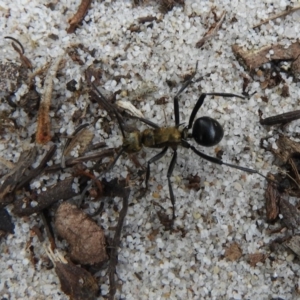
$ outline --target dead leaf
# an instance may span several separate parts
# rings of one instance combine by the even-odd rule
[[[230,261],[237,261],[242,255],[242,250],[238,243],[234,242],[227,248],[226,247],[225,254],[225,258],[226,258]]]
[[[97,264],[106,261],[108,258],[105,246],[105,238],[103,230],[87,215],[75,206],[64,201],[59,207],[56,213],[55,220],[55,227],[58,233],[61,237],[66,239],[69,244],[71,249],[70,253],[70,257],[74,260],[82,264],[87,265]]]
[[[248,257],[248,264],[249,262],[250,266],[255,267],[257,263],[262,262],[264,262],[266,258],[266,255],[262,253],[256,252],[258,253],[249,254]]]

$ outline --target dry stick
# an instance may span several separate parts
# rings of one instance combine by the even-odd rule
[[[279,199],[281,196],[281,195],[278,190],[277,185],[270,181],[269,180],[265,193],[265,200],[266,216],[267,222],[273,222],[278,217],[279,211],[279,207],[278,205]]]
[[[38,115],[38,120],[36,138],[36,142],[39,144],[45,144],[51,140],[51,122],[49,114],[50,107],[52,95],[53,85],[53,80],[56,75],[58,68],[63,56],[61,54],[54,62],[50,67],[44,82],[44,90],[40,104]]]
[[[113,156],[115,152],[114,149],[110,148],[111,149],[104,150],[101,152],[94,153],[85,155],[85,156],[75,158],[71,158],[67,160],[66,159],[65,165],[66,163],[66,167],[71,167],[76,164],[84,162],[91,160],[100,160],[104,158],[105,157]],[[50,166],[45,169],[45,172],[53,172],[61,169],[61,164],[55,164],[57,165]]]
[[[84,176],[89,178],[94,181],[98,188],[100,196],[102,196],[103,192],[103,188],[100,180],[91,172],[83,170],[79,170],[76,172],[76,176]]]
[[[266,119],[260,119],[260,124],[263,125],[270,125],[268,126],[279,124],[284,124],[295,120],[300,119],[300,110],[296,110],[294,111],[293,111],[277,115],[265,118]]]
[[[15,168],[16,164],[13,163],[8,160],[7,160],[2,157],[0,157],[0,164],[4,165],[6,168],[11,169]]]
[[[219,21],[217,21],[219,22],[215,24],[214,23],[215,27],[211,27],[207,33],[205,34],[203,38],[199,40],[196,44],[196,48],[201,48],[207,40],[211,38],[217,34],[217,32],[220,28],[225,18],[226,12],[224,11],[221,16]]]
[[[86,14],[89,8],[92,1],[93,0],[82,0],[77,12],[76,13],[69,21],[70,26],[67,31],[67,33],[74,33],[77,25],[82,21]]]
[[[34,87],[34,78],[39,75],[44,74],[47,69],[49,68],[50,62],[47,62],[45,65],[36,69],[30,74],[29,75],[26,81],[26,83],[29,87],[30,89],[33,85]]]
[[[44,211],[41,211],[39,215],[41,219],[45,229],[46,233],[47,236],[50,243],[50,246],[52,250],[53,252],[55,248],[56,250],[56,245],[55,240],[53,234],[53,228],[49,227],[51,226],[51,224],[47,219]]]
[[[52,145],[52,146],[46,154],[40,163],[38,167],[30,171],[28,175],[18,183],[16,189],[19,189],[23,187],[27,184],[33,179],[39,175],[40,175],[42,171],[46,168],[47,164],[48,161],[52,158],[56,151],[57,146],[56,145]]]
[[[278,168],[279,172],[284,175],[290,178],[295,184],[298,188],[299,190],[300,188],[300,187],[296,180],[290,175],[287,173],[288,172],[284,170],[279,167]]]
[[[291,158],[289,158],[288,162],[290,165],[294,173],[295,177],[295,180],[297,183],[298,188],[300,183],[300,178],[297,167],[293,159]]]
[[[31,199],[25,197],[24,199],[19,199],[14,202],[14,206],[13,211],[16,215],[21,216],[28,216],[34,213],[39,212],[50,206],[56,202],[60,200],[66,200],[78,195],[74,190],[72,186],[74,181],[74,177],[71,177],[59,182],[58,183],[47,188],[47,190],[42,192],[38,194],[35,200],[37,204],[36,206],[31,206]]]
[[[280,13],[269,18],[256,25],[253,27],[252,28],[254,29],[261,26],[262,25],[267,23],[271,20],[273,20],[287,15],[296,11],[300,9],[300,6],[296,6],[298,7],[295,7],[287,11]]]
[[[116,268],[118,260],[118,250],[120,243],[122,227],[127,213],[128,205],[128,201],[130,193],[129,189],[124,188],[123,205],[123,206],[120,212],[118,222],[115,233],[113,241],[111,247],[110,259],[108,271],[109,275],[110,288],[110,292],[109,299],[113,300],[116,292],[116,285],[115,278]]]

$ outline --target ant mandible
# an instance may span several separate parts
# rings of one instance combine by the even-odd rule
[[[264,178],[266,177],[256,170],[224,162],[220,159],[204,154],[191,145],[187,140],[193,138],[197,144],[206,147],[211,147],[216,145],[222,140],[224,132],[222,127],[219,122],[212,118],[207,116],[201,117],[195,120],[196,115],[203,103],[206,96],[236,97],[244,99],[246,97],[230,93],[202,93],[196,103],[193,109],[187,126],[182,127],[180,123],[179,104],[179,96],[187,87],[198,80],[193,80],[195,73],[185,82],[174,98],[174,104],[175,126],[169,127],[161,127],[149,120],[138,117],[134,117],[151,127],[143,131],[136,130],[125,135],[122,117],[118,110],[105,97],[91,80],[90,80],[97,97],[96,98],[100,105],[110,113],[114,113],[118,121],[123,137],[123,144],[115,159],[110,165],[108,169],[112,168],[120,156],[123,152],[132,153],[140,151],[143,146],[151,148],[163,148],[160,152],[153,157],[147,162],[147,166],[145,184],[145,192],[148,188],[148,184],[150,175],[150,165],[163,157],[170,147],[173,151],[173,155],[168,169],[167,176],[170,197],[172,205],[172,224],[175,219],[175,198],[170,178],[173,172],[177,158],[177,147],[180,145],[185,148],[190,149],[198,156],[206,160],[216,164],[223,165],[253,174],[258,174]]]

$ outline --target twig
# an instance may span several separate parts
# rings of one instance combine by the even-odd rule
[[[77,12],[75,14],[69,21],[70,26],[67,31],[67,33],[74,33],[77,26],[83,19],[85,16],[89,8],[92,1],[93,0],[82,0]]]
[[[2,157],[0,157],[0,163],[4,165],[6,168],[13,169],[15,166],[15,164],[11,162],[10,161],[5,159]]]
[[[260,119],[260,124],[263,125],[270,125],[268,126],[279,124],[285,124],[294,120],[300,119],[300,110],[296,110],[294,111],[293,111],[277,115],[269,117],[264,119]]]
[[[224,11],[221,16],[219,21],[218,22],[218,23],[213,24],[206,34],[204,35],[202,39],[199,40],[196,44],[196,48],[201,48],[207,40],[211,38],[216,35],[217,32],[221,26],[225,18],[226,12]]]
[[[34,78],[39,75],[44,73],[49,68],[50,62],[47,62],[45,65],[36,69],[30,74],[29,75],[26,81],[26,84],[30,87],[28,88],[32,88],[33,85],[34,87]]]
[[[288,177],[294,182],[298,189],[300,189],[300,187],[297,182],[292,176],[288,174],[288,172],[279,167],[278,169],[280,173]]]
[[[89,154],[82,157],[72,158],[68,159],[65,163],[66,167],[71,167],[78,163],[85,162],[91,160],[100,160],[104,158],[105,157],[113,156],[115,152],[114,153],[114,149],[108,149],[100,152]],[[57,165],[50,166],[45,169],[45,172],[52,172],[61,169],[61,164],[55,164]]]
[[[19,199],[14,202],[14,206],[13,211],[16,215],[21,216],[28,216],[34,213],[39,212],[48,207],[54,203],[60,200],[67,200],[79,194],[74,190],[73,185],[74,178],[71,177],[52,186],[47,188],[47,190],[42,192],[36,196],[35,203],[36,201],[36,206],[32,205],[32,202],[30,198],[26,197],[23,199]]]
[[[122,229],[125,218],[127,213],[128,205],[128,201],[130,193],[129,189],[124,188],[123,205],[123,206],[120,212],[118,222],[112,244],[111,245],[111,249],[109,266],[108,271],[109,275],[110,289],[109,300],[113,300],[116,292],[116,284],[115,279],[116,267],[118,260],[118,250],[120,243]]]
[[[267,23],[271,20],[277,19],[278,18],[283,17],[300,9],[300,6],[296,6],[298,7],[295,7],[291,9],[286,11],[273,16],[261,22],[253,27],[253,29],[254,29],[261,26],[262,25]]]
[[[91,172],[84,170],[77,170],[75,175],[78,176],[84,176],[89,178],[95,182],[96,186],[97,186],[99,191],[99,195],[102,196],[103,192],[103,188],[100,180]]]
[[[30,171],[30,173],[17,185],[16,189],[19,189],[23,187],[33,179],[39,175],[47,165],[47,163],[53,156],[56,150],[57,146],[55,145],[53,145],[48,152],[47,152],[37,168],[34,169]]]
[[[299,188],[300,180],[300,178],[297,167],[292,157],[290,158],[289,158],[288,162],[290,165],[293,171],[295,176],[295,180],[297,183],[298,188]]]
[[[45,212],[45,211],[41,211],[39,216],[40,216],[41,219],[45,229],[46,233],[47,236],[50,243],[50,246],[53,252],[55,248],[56,250],[56,245],[54,236],[53,232],[53,228],[51,226],[51,221],[49,217],[49,211],[47,216]]]

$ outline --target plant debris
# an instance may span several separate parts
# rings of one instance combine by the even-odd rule
[[[5,37],[5,39],[10,39],[14,41],[18,44],[20,48],[17,47],[15,43],[12,42],[12,46],[17,53],[19,54],[22,64],[29,69],[33,69],[33,67],[31,62],[25,55],[24,56],[25,52],[23,45],[16,39],[12,37],[8,36]]]
[[[130,190],[125,188],[121,186],[119,186],[119,188],[121,192],[123,200],[123,205],[121,211],[120,210],[118,221],[113,239],[111,245],[110,258],[108,270],[109,275],[110,289],[109,295],[110,295],[109,299],[113,300],[116,292],[116,283],[115,278],[116,268],[118,261],[118,251],[120,246],[122,229],[127,212],[128,208],[128,204],[129,200]]]
[[[3,183],[2,184],[0,188],[0,208],[4,207],[8,204],[12,202],[13,202],[14,198],[12,195],[16,188],[19,183],[23,177],[26,170],[32,165],[36,158],[37,153],[37,149],[35,147],[30,150],[26,151],[23,152],[20,157],[18,162],[14,168],[2,178]]]
[[[33,179],[35,178],[43,172],[46,167],[48,162],[54,155],[56,151],[56,145],[52,145],[49,150],[45,155],[38,166],[38,167],[35,168],[29,171],[27,175],[21,180],[19,182],[17,186],[17,189],[19,189],[23,187],[27,184]]]
[[[300,197],[300,178],[299,174],[300,168],[300,143],[294,141],[281,133],[276,141],[277,147],[266,149],[272,151],[277,159],[281,164],[281,170],[286,170],[274,175],[270,173],[268,176],[269,180],[265,194],[266,204],[266,217],[268,222],[274,222],[279,217],[280,221],[288,230],[292,231],[292,235],[287,231],[284,237],[277,238],[271,242],[270,247],[272,251],[278,249],[277,245],[282,244],[294,251],[299,253],[300,246],[297,234],[300,223],[300,214],[297,203],[296,206],[290,202],[289,196],[293,196]],[[264,119],[267,120],[267,125],[272,125],[282,123],[282,120],[286,121],[294,120],[295,115],[291,112]]]
[[[94,137],[94,133],[88,128],[89,124],[84,124],[80,126],[79,126],[74,133],[71,138],[68,139],[65,145],[62,158],[62,167],[65,168],[65,157],[67,157],[71,154],[71,150],[72,151],[76,152],[76,156],[78,155],[82,155],[88,148],[92,141]]]
[[[68,34],[74,33],[78,24],[82,21],[86,14],[91,4],[92,0],[82,0],[76,13],[69,21],[70,26],[69,27],[67,31]]]
[[[83,212],[75,206],[63,201],[57,210],[55,217],[55,228],[57,232],[62,238],[66,239],[70,246],[70,255],[71,259],[85,265],[90,265],[102,263],[108,259],[105,246],[105,238],[103,230],[91,219]]]
[[[283,223],[287,228],[292,230],[293,232],[299,228],[300,222],[300,214],[296,207],[289,202],[287,195],[285,196],[287,197],[280,197],[279,206],[279,211],[282,216],[282,221]]]
[[[284,125],[290,122],[295,120],[300,119],[300,110],[296,110],[294,111],[285,113],[270,117],[264,119],[260,118],[260,124],[263,125],[267,125],[269,126],[281,124]]]
[[[28,69],[15,63],[11,62],[4,62],[0,61],[0,91],[4,92],[5,93],[12,93],[16,91],[27,78],[28,74]]]
[[[249,254],[248,257],[248,264],[249,262],[250,266],[255,267],[258,263],[263,262],[265,261],[266,257],[266,255],[262,253],[258,252],[257,253]]]
[[[2,237],[5,233],[9,233],[14,234],[14,225],[12,221],[12,219],[10,215],[6,209],[2,208],[0,210],[0,237]]]
[[[243,232],[260,212],[262,183],[247,175],[226,176],[230,172],[224,167],[226,183],[216,169],[197,161],[197,173],[188,176],[195,161],[180,159],[175,167],[180,170],[171,175],[170,166],[168,173],[169,187],[173,179],[178,185],[178,218],[175,223],[169,217],[171,208],[161,172],[166,168],[165,161],[153,165],[154,174],[150,178],[152,193],[140,201],[134,196],[131,202],[129,186],[140,184],[145,173],[146,150],[142,155],[142,164],[132,155],[126,164],[116,164],[117,175],[111,168],[120,153],[120,147],[98,150],[97,146],[114,147],[121,144],[116,132],[118,120],[122,132],[131,130],[129,123],[136,124],[134,118],[144,119],[143,113],[159,126],[165,119],[167,127],[172,110],[178,111],[176,101],[169,96],[179,89],[178,82],[182,79],[195,83],[183,95],[179,114],[184,121],[188,117],[197,95],[218,86],[225,91],[239,89],[238,76],[243,75],[243,96],[250,98],[250,92],[260,76],[262,89],[280,85],[275,95],[266,92],[263,105],[278,103],[278,96],[288,97],[286,108],[294,107],[290,100],[295,96],[294,82],[287,80],[276,57],[282,53],[267,53],[269,63],[252,69],[254,80],[241,71],[227,72],[234,64],[231,55],[225,53],[230,45],[229,40],[241,40],[238,35],[260,15],[253,14],[252,19],[243,20],[241,9],[222,11],[212,2],[200,6],[193,2],[166,15],[157,12],[158,6],[149,9],[133,8],[128,2],[81,0],[68,5],[55,1],[47,5],[34,6],[33,2],[21,12],[17,23],[13,17],[18,11],[5,6],[1,13],[5,15],[7,35],[23,34],[22,39],[31,46],[31,55],[37,68],[31,73],[32,64],[25,55],[23,46],[16,39],[8,37],[19,57],[9,49],[4,49],[6,59],[18,59],[23,66],[6,63],[0,64],[7,72],[0,79],[0,91],[9,94],[2,99],[0,130],[2,140],[0,202],[0,236],[5,233],[8,237],[3,253],[13,264],[4,262],[4,297],[22,297],[17,290],[26,290],[25,297],[34,298],[36,282],[30,287],[26,265],[29,260],[30,273],[52,267],[51,262],[39,248],[49,242],[46,252],[52,261],[63,292],[72,299],[121,298],[134,298],[147,281],[153,274],[153,296],[162,288],[164,297],[173,298],[167,282],[181,287],[186,266],[193,272],[214,258],[234,261],[224,265],[234,284],[241,275],[229,270],[242,256],[250,265],[244,264],[244,271],[254,271],[258,279],[271,277],[258,270],[268,255],[258,252],[265,239],[260,220],[256,224],[262,235],[257,236],[251,229],[243,241]],[[294,234],[299,226],[298,203],[288,197],[298,192],[300,184],[298,150],[285,141],[285,149],[275,148],[285,174],[279,172],[268,183],[266,210],[268,222],[280,220],[294,236],[283,240],[281,244],[299,254],[299,239]],[[234,115],[238,114],[239,102],[215,98],[205,102],[209,110],[208,114],[218,114],[222,122],[228,118],[235,129],[228,131],[228,140],[234,141],[228,154],[218,146],[210,151],[219,158],[230,159],[234,149],[242,152],[235,157],[237,165],[248,159],[253,164],[257,143],[252,147],[246,145],[261,126],[237,128]],[[94,77],[94,83],[113,93],[106,112],[98,109],[95,99],[88,100],[90,89],[84,85],[84,75]],[[230,211],[242,192],[239,182],[231,195],[229,190],[235,179],[249,183],[255,189],[247,194],[253,206],[253,215],[242,216],[243,203]],[[37,297],[63,297],[56,289],[51,270],[43,279]],[[283,124],[296,118],[296,112],[260,119],[263,125]],[[183,282],[183,293],[188,293],[192,298],[199,294],[218,295],[217,290],[202,291],[200,286]],[[208,68],[208,74],[192,81],[191,66],[197,60]],[[184,4],[183,0],[156,1],[164,13]],[[227,293],[236,298],[252,295],[245,290],[235,290],[235,286]],[[21,217],[16,223],[16,239],[11,238],[15,228],[9,211]],[[262,17],[279,8],[275,4],[261,13]],[[219,272],[217,265],[211,278],[207,277],[209,287]],[[290,60],[293,71],[299,57],[292,54]],[[221,40],[207,45],[208,40],[219,34]],[[59,72],[60,63],[66,58],[65,72]],[[34,28],[42,16],[42,31]],[[135,262],[132,268],[123,269],[133,258]],[[64,253],[58,251],[56,245],[61,247],[67,243]],[[243,255],[242,249],[252,249],[253,253]],[[197,42],[197,32],[207,33]],[[268,268],[278,271],[267,258]],[[245,140],[245,145],[234,143],[240,138]],[[237,224],[242,224],[237,235],[234,229]],[[14,283],[21,278],[22,289]],[[126,240],[122,241],[122,232],[126,229]],[[200,52],[193,48],[206,45]],[[133,164],[138,165],[139,173],[132,168]],[[74,33],[78,27],[77,37],[65,33]],[[233,34],[229,39],[223,37],[228,33]],[[155,199],[153,206],[146,200]],[[69,25],[59,21],[69,19]],[[196,107],[203,106],[199,98]],[[131,249],[138,249],[136,257]],[[150,1],[133,1],[140,4]],[[181,123],[177,128],[188,126]],[[209,79],[200,82],[206,75]],[[156,261],[151,261],[154,252]],[[156,221],[156,210],[160,222]],[[164,232],[162,224],[169,232]],[[253,280],[253,287],[258,286]]]
[[[56,262],[55,265],[55,271],[59,278],[61,284],[61,288],[64,293],[69,296],[74,300],[94,300],[98,296],[99,290],[97,283],[95,279],[89,272],[82,268],[70,262],[66,263]]]
[[[184,6],[185,2],[184,0],[156,0],[156,1],[159,5],[159,10],[163,13],[165,14],[172,10],[175,6]],[[133,3],[136,5],[141,5],[149,1],[143,0],[133,0]]]
[[[145,118],[143,114],[137,109],[128,101],[124,101],[120,100],[116,102],[116,104],[120,110],[124,110],[125,111],[133,117],[141,118]]]
[[[214,23],[205,34],[196,44],[196,48],[200,48],[204,45],[206,41],[212,38],[216,35],[222,24],[225,18],[226,13],[227,12],[223,11],[218,21],[219,22]]]
[[[53,85],[53,79],[56,75],[58,69],[62,59],[62,56],[59,56],[53,63],[49,69],[46,77],[44,83],[44,90],[40,104],[38,115],[37,124],[36,142],[39,144],[45,144],[51,140],[51,122],[49,113],[50,109],[52,95]]]
[[[225,249],[225,258],[229,260],[230,261],[236,261],[240,258],[242,257],[242,250],[239,244],[235,242],[233,242],[230,246]]]
[[[283,244],[291,250],[300,258],[300,236],[298,235],[294,235],[284,241]]]
[[[295,12],[300,9],[300,6],[295,6],[297,7],[290,8],[285,11],[275,15],[265,20],[254,26],[253,25],[253,29],[257,28],[264,24],[268,23],[269,21],[274,20],[278,18],[280,18],[292,13]]]
[[[300,145],[299,143],[294,141],[288,137],[282,134],[280,134],[278,139],[276,141],[277,148],[273,148],[267,149],[273,152],[273,154],[285,164],[289,161],[289,159],[293,157],[294,154],[300,153]],[[262,145],[263,143],[264,139],[263,141],[262,139]]]
[[[55,267],[55,271],[60,281],[62,291],[67,295],[73,300],[93,300],[97,297],[99,289],[96,281],[94,277],[87,271],[83,268],[72,263],[73,262],[68,261],[59,253],[54,254],[49,246],[45,250]]]
[[[186,186],[186,188],[190,189],[194,189],[196,191],[200,190],[200,185],[201,179],[197,174],[195,175],[190,174],[187,179],[188,179],[188,183],[184,186]]]
[[[66,168],[72,167],[80,163],[81,163],[89,161],[95,161],[95,160],[99,162],[104,158],[113,156],[115,152],[114,149],[107,149],[100,152],[96,152],[88,154],[87,154],[84,156],[73,158],[66,159],[64,163]],[[54,164],[56,165],[48,166],[45,170],[45,172],[53,172],[61,169],[61,164]]]
[[[272,222],[276,220],[278,216],[279,212],[279,203],[281,195],[281,193],[279,192],[276,184],[270,181],[269,180],[266,190],[265,195],[266,205],[265,203],[266,211],[266,218],[268,222]]]
[[[251,76],[256,75],[255,70],[265,64],[269,62],[280,61],[291,61],[291,65],[290,70],[291,73],[297,81],[300,79],[300,42],[295,42],[287,48],[283,45],[278,44],[265,46],[259,49],[255,50],[244,50],[244,48],[235,44],[232,47],[233,52],[237,59],[244,68],[247,69]]]
[[[183,6],[184,6],[185,1],[183,0],[158,0],[160,1],[156,1],[160,4],[160,11],[165,14],[173,9],[176,5]]]
[[[73,197],[78,195],[79,193],[74,190],[73,185],[74,178],[72,177],[67,179],[63,180],[52,186],[47,188],[47,190],[38,194],[34,191],[30,194],[21,199],[15,201],[13,211],[16,215],[21,216],[27,216],[41,211],[44,209],[49,207],[60,200],[67,200]]]

